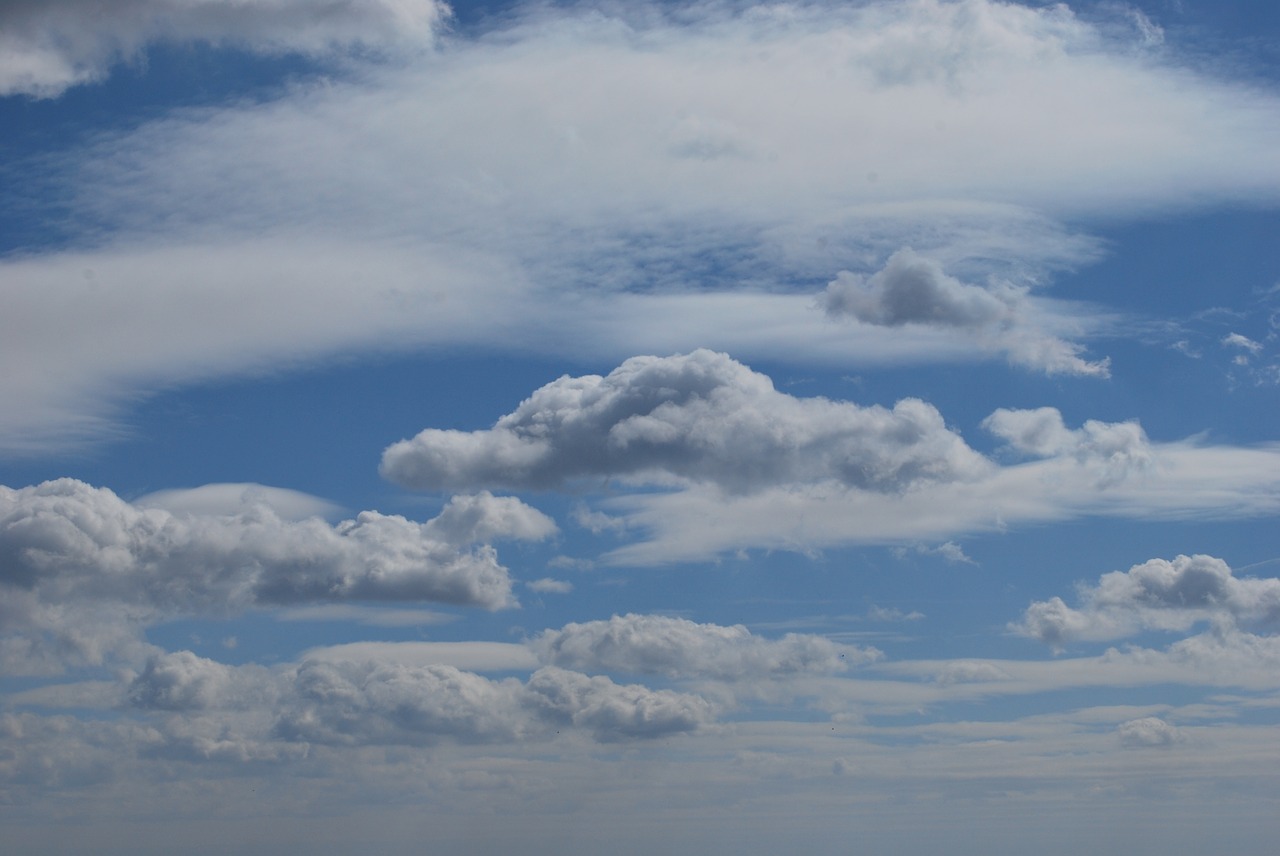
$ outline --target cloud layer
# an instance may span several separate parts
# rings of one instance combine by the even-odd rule
[[[0,351],[6,364],[44,367],[3,378],[0,447],[13,453],[109,435],[128,395],[201,378],[311,361],[336,352],[460,344],[619,358],[705,347],[794,360],[797,337],[811,344],[805,357],[835,365],[1005,357],[1040,370],[1101,375],[1105,363],[1080,357],[1082,342],[1114,326],[1104,311],[1036,297],[1055,271],[1097,258],[1098,244],[1065,224],[1207,202],[1277,199],[1280,180],[1272,155],[1280,128],[1274,95],[1151,49],[1148,27],[1102,28],[1058,6],[916,0],[908,3],[590,7],[523,6],[484,31],[447,36],[432,48],[313,86],[298,85],[271,102],[211,108],[159,119],[44,161],[7,191],[28,208],[56,198],[67,247],[24,247],[0,266],[23,326],[6,325]],[[230,4],[137,3],[112,3],[111,27],[72,14],[79,4],[7,4],[13,58],[45,50],[63,26],[69,51],[129,51],[156,34],[140,23],[164,12],[179,38],[233,39]],[[436,5],[367,2],[234,4],[261,47],[329,43],[306,25],[328,13],[332,31],[373,40],[395,21],[417,34],[435,27]],[[942,267],[927,290],[950,324],[905,323],[923,304],[886,303],[885,277],[905,246]],[[834,325],[812,301],[820,283],[876,282],[872,303]],[[996,281],[989,296],[1009,298],[1016,324],[992,334],[996,305],[972,289]],[[67,340],[95,343],[92,349],[66,349]]]
[[[103,80],[116,63],[133,60],[148,44],[201,42],[270,54],[293,53],[325,55],[357,47],[384,49],[399,44],[428,45],[449,8],[436,0],[182,0],[107,0],[95,3],[91,15],[78,0],[21,0],[0,5],[0,97],[17,94],[41,97],[55,97],[69,87]]]

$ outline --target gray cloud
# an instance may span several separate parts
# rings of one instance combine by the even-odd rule
[[[745,627],[699,624],[685,619],[651,615],[630,614],[599,621],[569,624],[558,630],[546,630],[529,643],[544,662],[587,671],[614,671],[662,675],[675,678],[710,678],[730,680],[841,673],[851,666],[874,661],[880,657],[879,650],[839,644],[819,636],[790,633],[775,641],[752,634]]]
[[[557,728],[580,729],[601,742],[651,738],[695,730],[714,719],[714,706],[697,695],[616,683],[604,676],[594,677],[553,667],[540,668],[525,682],[512,678],[494,680],[448,665],[373,660],[315,659],[269,671],[259,666],[229,667],[184,651],[155,657],[129,686],[127,699],[134,709],[182,715],[179,734],[202,728],[209,719],[223,721],[222,739],[237,751],[260,756],[279,755],[267,749],[239,749],[275,742],[338,745],[429,745],[443,741],[463,743],[501,743],[550,738]],[[256,715],[239,717],[234,711],[249,707],[248,698]],[[178,745],[189,746],[188,736]]]
[[[904,247],[891,256],[882,270],[868,277],[842,272],[827,288],[821,297],[822,306],[833,317],[850,316],[869,324],[888,326],[919,324],[981,329],[1003,326],[1014,322],[1017,304],[1023,299],[1025,292],[1011,288],[999,292],[963,283],[945,273],[939,263]]]
[[[991,347],[1005,351],[1012,362],[1047,372],[1107,377],[1108,361],[1089,362],[1078,356],[1082,348],[1039,326],[1027,289],[998,279],[984,287],[968,284],[946,274],[940,263],[904,247],[893,254],[881,270],[869,276],[842,271],[819,297],[819,303],[831,318],[852,318],[869,325],[898,328],[909,325],[955,330],[973,336]]]
[[[1080,586],[1080,608],[1073,608],[1058,597],[1033,603],[1010,629],[1058,648],[1078,640],[1109,640],[1132,635],[1144,629],[1185,630],[1199,622],[1212,622],[1219,628],[1242,626],[1274,626],[1280,617],[1280,578],[1237,578],[1223,560],[1205,555],[1178,556],[1172,560],[1153,559],[1123,572],[1104,573],[1096,586]]]
[[[551,488],[575,479],[625,477],[659,483],[687,480],[714,484],[732,492],[747,492],[771,485],[824,480],[875,490],[897,490],[915,483],[973,478],[986,473],[990,464],[947,428],[936,408],[916,399],[903,399],[890,410],[819,398],[801,399],[776,391],[769,378],[724,355],[700,349],[688,355],[630,358],[607,376],[563,377],[537,390],[512,413],[500,418],[491,430],[470,432],[427,428],[412,439],[395,443],[383,453],[382,475],[407,487],[430,489],[489,486]]]
[[[434,526],[368,511],[333,526],[317,518],[286,522],[265,506],[254,506],[232,515],[175,514],[159,508],[140,509],[125,502],[109,490],[66,479],[16,490],[0,486],[0,581],[5,629],[0,648],[10,665],[52,657],[97,662],[110,650],[129,645],[140,626],[184,613],[223,613],[255,607],[321,602],[427,600],[497,609],[514,603],[511,578],[491,546],[468,546],[478,537],[541,537],[551,521],[517,502],[482,496],[447,507],[444,522]]]
[[[115,63],[130,60],[149,43],[202,42],[234,46],[262,53],[328,54],[346,48],[364,46],[379,48],[428,43],[448,11],[438,0],[138,0],[98,0],[90,5],[74,0],[21,0],[0,4],[0,96],[20,94],[48,97],[57,95],[70,86],[101,80]]]

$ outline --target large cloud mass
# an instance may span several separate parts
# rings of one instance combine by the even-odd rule
[[[801,399],[778,392],[768,378],[722,354],[702,350],[686,355],[631,358],[607,376],[564,377],[543,387],[487,431],[426,430],[385,450],[382,473],[400,484],[425,490],[489,485],[544,489],[582,478],[634,477],[639,480],[685,480],[713,484],[733,492],[747,492],[771,485],[826,480],[872,490],[898,490],[920,482],[964,480],[985,474],[988,463],[945,425],[936,408],[916,399],[902,399],[891,410],[817,398]]]
[[[540,538],[550,533],[550,520],[517,502],[484,495],[455,501],[438,520],[422,524],[368,510],[333,527],[315,518],[288,523],[264,505],[226,516],[176,514],[157,508],[136,508],[107,490],[66,479],[17,490],[0,486],[0,588],[4,593],[5,637],[0,642],[9,658],[101,660],[105,650],[130,639],[136,626],[187,613],[227,613],[254,607],[321,601],[420,600],[498,608],[514,603],[511,578],[490,546],[468,546],[480,538],[509,537]]]

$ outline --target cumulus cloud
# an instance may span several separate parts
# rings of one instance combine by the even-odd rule
[[[207,726],[211,714],[251,707],[260,715],[241,718],[223,717],[222,739],[237,747],[282,741],[343,746],[376,745],[429,745],[443,741],[463,743],[503,743],[550,737],[559,728],[580,729],[602,743],[651,738],[692,731],[714,720],[715,707],[697,695],[630,685],[552,667],[537,669],[526,682],[511,678],[492,680],[451,665],[368,659],[309,658],[298,664],[269,670],[258,666],[229,667],[184,651],[155,657],[128,687],[128,703],[138,710],[185,714],[187,726],[180,733]]]
[[[453,497],[437,517],[424,524],[424,532],[429,536],[451,544],[462,546],[502,539],[532,541],[542,540],[557,532],[557,527],[550,517],[513,497],[495,497],[486,490],[476,494]]]
[[[285,522],[266,506],[254,506],[233,515],[206,516],[131,506],[107,489],[65,479],[20,489],[0,488],[0,583],[5,593],[5,652],[17,660],[43,649],[91,662],[102,660],[105,650],[130,640],[138,626],[189,612],[218,613],[265,606],[364,600],[426,600],[496,609],[513,604],[512,581],[490,545],[468,547],[477,535],[532,537],[545,532],[546,518],[510,503],[479,499],[480,515],[461,528],[451,517],[443,525],[444,539],[428,525],[367,511],[332,527],[318,518]]]
[[[1115,731],[1122,745],[1127,748],[1168,747],[1182,739],[1179,729],[1157,717],[1143,717],[1121,723]]]
[[[167,0],[104,0],[94,3],[91,13],[80,0],[20,0],[0,5],[0,96],[19,94],[47,97],[57,96],[70,86],[102,80],[116,62],[132,60],[147,44],[201,42],[265,53],[327,54],[353,47],[384,48],[429,43],[449,8],[436,0]]]
[[[699,624],[685,619],[651,615],[628,614],[601,621],[569,624],[558,630],[546,630],[529,643],[545,663],[588,671],[612,671],[662,675],[674,678],[708,678],[732,680],[840,673],[852,666],[874,661],[881,656],[878,650],[839,644],[819,636],[791,633],[776,641],[757,636],[740,625]]]
[[[1011,360],[1053,373],[1107,376],[1107,362],[1088,362],[1077,356],[1080,348],[1034,327],[1028,322],[1028,290],[998,280],[985,287],[967,284],[945,273],[941,264],[906,247],[894,253],[881,270],[869,276],[842,271],[820,296],[819,302],[831,318],[853,318],[865,324],[889,327],[913,325],[954,329],[976,335],[993,346],[1008,350]]]
[[[607,376],[564,377],[543,387],[487,431],[428,430],[388,447],[382,458],[382,475],[402,485],[422,490],[487,485],[530,488],[555,488],[575,479],[621,477],[660,483],[674,480],[710,483],[732,492],[747,492],[771,485],[829,479],[850,486],[891,492],[918,483],[974,478],[986,473],[988,463],[945,425],[936,408],[916,399],[903,399],[892,408],[866,407],[821,398],[803,399],[777,392],[769,378],[722,354],[701,350],[683,356],[630,358]]]
[[[1068,429],[1059,411],[1051,406],[1028,410],[998,409],[983,421],[983,427],[1004,440],[1016,451],[1040,457],[1070,456],[1096,469],[1102,484],[1115,484],[1131,474],[1146,471],[1153,462],[1153,452],[1145,433],[1137,421],[1107,423],[1096,420],[1087,420],[1080,429]]]
[[[1280,618],[1280,578],[1237,578],[1224,560],[1204,555],[1180,555],[1172,560],[1152,559],[1125,572],[1115,571],[1103,575],[1096,586],[1079,587],[1080,608],[1072,608],[1059,597],[1033,603],[1011,629],[1059,649],[1072,642],[1118,639],[1149,629],[1172,631],[1188,629],[1198,623],[1211,622],[1219,626],[1273,627]]]

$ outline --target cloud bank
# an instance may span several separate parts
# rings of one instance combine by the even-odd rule
[[[1014,525],[1101,515],[1165,519],[1191,516],[1256,517],[1280,508],[1279,451],[1274,447],[1207,446],[1193,441],[1153,443],[1138,422],[1087,420],[1079,428],[1069,428],[1056,408],[998,409],[981,426],[1006,444],[994,460],[977,453],[928,402],[905,398],[891,409],[820,398],[800,398],[776,391],[770,379],[725,355],[703,350],[685,355],[631,358],[606,376],[563,377],[537,390],[490,429],[470,432],[429,428],[386,449],[380,466],[384,476],[406,487],[430,490],[474,490],[484,487],[613,491],[612,485],[658,488],[608,496],[574,514],[591,531],[623,533],[634,539],[606,555],[606,561],[628,564],[702,559],[746,548],[812,550],[851,544],[935,541]]]
[[[133,507],[108,490],[64,479],[22,489],[0,488],[0,588],[4,593],[4,635],[0,647],[8,668],[20,671],[57,669],[59,663],[98,663],[110,654],[138,650],[137,630],[149,624],[186,614],[231,614],[245,609],[319,602],[381,601],[430,601],[495,609],[513,605],[512,580],[491,545],[472,546],[478,538],[542,538],[554,528],[545,516],[516,502],[485,495],[458,499],[438,519],[422,524],[368,510],[333,527],[317,518],[287,522],[263,504],[229,515],[176,514],[162,509]],[[459,507],[468,519],[459,524]]]

